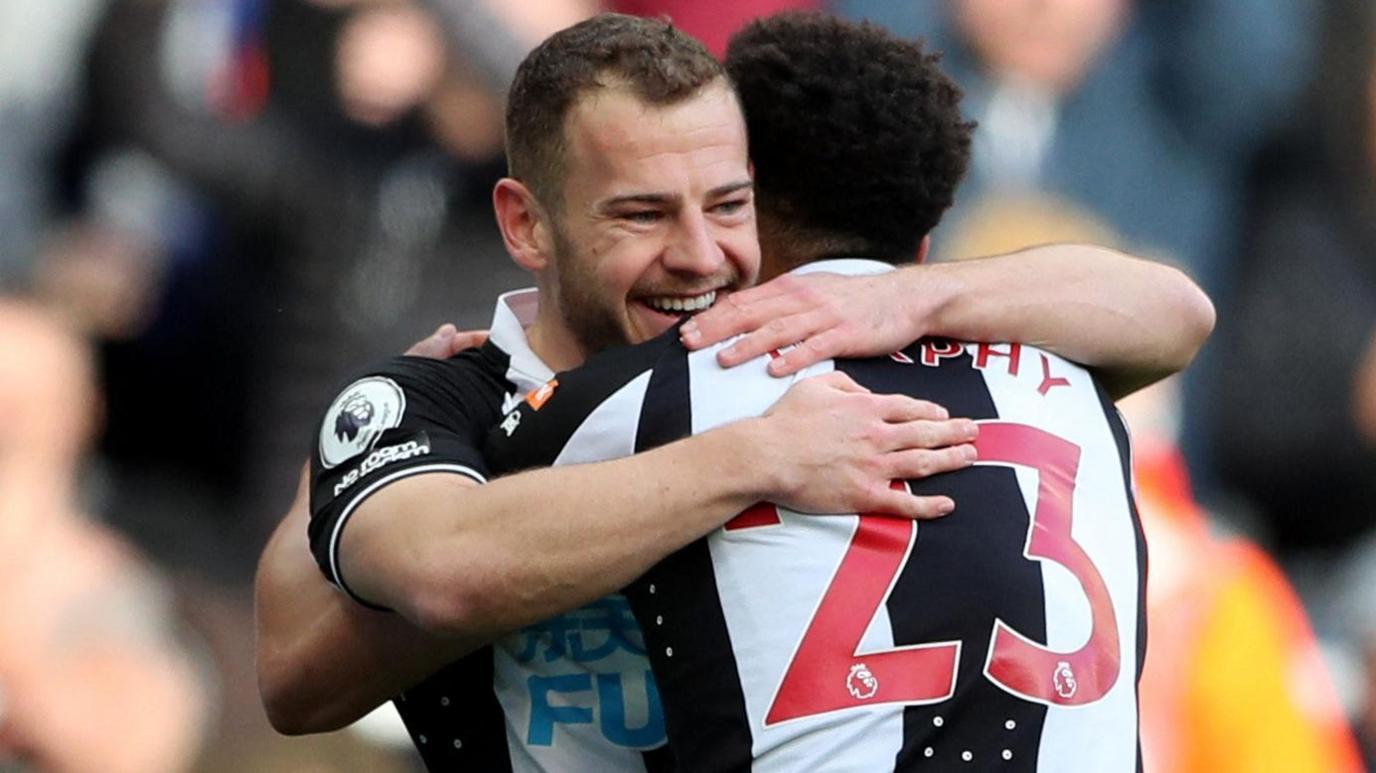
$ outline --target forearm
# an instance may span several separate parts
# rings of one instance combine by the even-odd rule
[[[443,638],[419,629],[397,615],[365,609],[331,586],[320,573],[308,551],[306,537],[307,511],[303,492],[266,547],[259,566],[255,592],[257,671],[260,693],[269,720],[278,731],[290,734],[324,732],[342,728],[471,649],[475,642]]]
[[[779,486],[751,454],[765,451],[749,420],[616,461],[534,470],[475,486],[454,485],[456,476],[424,475],[408,481],[403,500],[389,487],[359,508],[340,545],[343,573],[351,589],[363,597],[392,608],[427,629],[485,640],[577,607],[623,587],[672,552],[711,531]],[[400,510],[411,524],[406,530],[386,528]]]
[[[1215,312],[1207,296],[1184,273],[1163,264],[1135,258],[1111,249],[1086,245],[1051,245],[996,257],[908,268],[898,273],[913,286],[915,319],[926,319],[926,333],[968,340],[1015,341],[1036,345],[1097,370],[1112,394],[1117,398],[1181,369],[1190,362],[1212,330]]]

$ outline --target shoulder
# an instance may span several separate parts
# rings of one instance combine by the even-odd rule
[[[474,437],[499,419],[502,401],[508,390],[499,351],[495,348],[491,353],[474,349],[447,360],[401,356],[384,359],[357,370],[345,379],[322,414],[318,430],[318,455],[322,467],[329,469],[370,449],[383,433],[400,428],[442,430]]]
[[[678,340],[676,331],[672,331],[639,345],[615,347],[596,354],[578,368],[558,373],[552,381],[530,393],[525,400],[514,406],[488,434],[485,446],[487,456],[494,470],[510,471],[551,464],[567,441],[589,421],[595,420],[599,423],[638,422],[650,380],[664,372],[678,372],[672,365],[686,361],[687,353]]]

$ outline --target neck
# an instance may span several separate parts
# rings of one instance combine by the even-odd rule
[[[542,303],[535,322],[526,329],[527,339],[531,349],[551,370],[558,372],[578,367],[586,358],[587,354],[570,331],[558,318],[558,311],[550,304]]]

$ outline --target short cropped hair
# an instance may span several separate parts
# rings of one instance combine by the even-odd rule
[[[667,21],[604,12],[551,35],[536,48],[519,65],[506,104],[506,149],[510,175],[526,184],[546,206],[559,208],[565,145],[564,125],[571,107],[589,91],[611,87],[627,88],[645,104],[658,106],[678,104],[698,94],[706,86],[719,80],[728,84],[723,67],[700,42],[677,29]]]
[[[745,112],[763,233],[767,219],[773,235],[786,240],[779,248],[806,261],[839,253],[897,261],[911,260],[922,238],[939,222],[968,166],[973,125],[958,111],[962,92],[938,67],[939,55],[926,53],[919,42],[904,40],[873,24],[847,22],[822,13],[784,13],[754,22],[731,38],[725,62]]]

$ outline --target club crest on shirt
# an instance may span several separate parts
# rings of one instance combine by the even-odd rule
[[[1070,664],[1066,661],[1060,661],[1053,674],[1053,684],[1058,696],[1064,699],[1073,698],[1078,689],[1078,684]]]
[[[851,696],[860,700],[872,698],[876,693],[879,685],[877,679],[863,663],[857,663],[852,666],[848,675],[846,683],[847,689]]]
[[[355,382],[342,391],[329,408],[320,429],[319,454],[323,468],[332,468],[368,450],[383,432],[400,424],[405,408],[405,397],[400,387],[391,379],[375,375]]]

